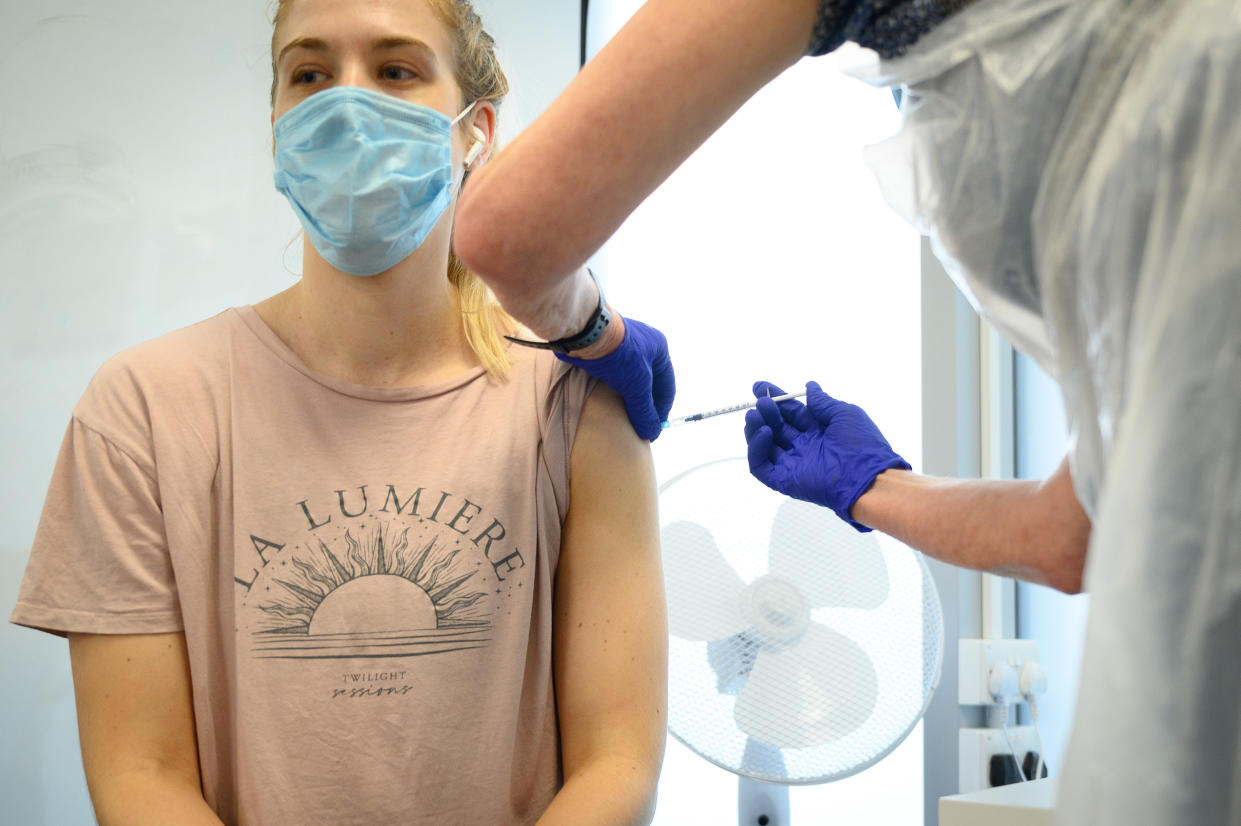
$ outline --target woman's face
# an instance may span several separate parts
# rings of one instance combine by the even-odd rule
[[[454,78],[452,33],[423,0],[296,0],[277,34],[276,51],[277,90],[273,110],[273,122],[307,97],[324,89],[344,85],[361,87],[438,110],[451,118],[460,112],[462,93]],[[454,149],[459,139],[454,129]]]

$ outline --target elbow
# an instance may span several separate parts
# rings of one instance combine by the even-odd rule
[[[1007,549],[1004,564],[980,566],[982,570],[1052,588],[1070,595],[1080,594],[1083,589],[1084,570],[1089,542],[1089,530],[1069,532],[1043,526],[1028,536],[1020,538]]]
[[[997,567],[993,572],[1053,588],[1067,594],[1074,595],[1082,592],[1085,566],[1090,536],[1089,521],[1066,520],[1059,522],[1042,523],[1017,542],[1009,556],[1009,564]]]
[[[665,746],[668,736],[666,727],[661,726],[655,742],[646,760],[640,761],[633,771],[639,777],[636,796],[638,815],[634,823],[649,824],[655,819],[659,779],[661,774],[665,753]],[[666,698],[662,707],[667,707]],[[660,720],[664,718],[661,713]],[[665,671],[664,679],[667,679]]]
[[[1083,592],[1084,567],[1085,554],[1083,549],[1080,557],[1083,563],[1082,565],[1056,573],[1048,584],[1052,587],[1068,595],[1076,595]]]
[[[1041,583],[1070,595],[1080,594],[1083,589],[1084,573],[1091,532],[1090,522],[1083,515],[1072,514],[1068,518],[1058,524],[1049,525],[1038,548],[1040,576]]]
[[[1093,526],[1083,510],[1079,506],[1071,509],[1065,520],[1066,523],[1060,534],[1060,552],[1054,556],[1059,561],[1052,586],[1068,594],[1080,594],[1083,590],[1085,569]],[[1075,499],[1073,505],[1078,505]]]
[[[453,234],[453,251],[462,264],[482,278],[509,312],[537,304],[545,299],[547,291],[575,272],[582,264],[570,263],[565,246],[557,240],[560,236],[538,220],[524,197],[519,203],[507,197],[497,186],[513,189],[502,180],[494,181],[485,175],[490,171],[485,166],[472,174],[455,207]]]
[[[473,196],[477,186],[472,182],[463,192],[456,207],[452,241],[453,251],[462,264],[488,281],[502,270],[503,257],[501,249],[502,243],[498,233],[492,229],[493,220],[482,200]]]
[[[598,754],[565,773],[564,783],[558,802],[552,803],[557,815],[540,820],[540,826],[548,826],[581,822],[581,814],[587,810],[607,813],[607,822],[632,826],[648,826],[655,817],[659,773],[662,762],[662,746],[657,754],[636,758],[627,753]]]
[[[1067,594],[1077,594],[1083,591],[1084,572],[1092,531],[1091,521],[1077,497],[1066,458],[1055,473],[1038,486],[1037,493],[1037,533],[1041,541],[1037,543],[1040,548],[1039,554],[1045,584]]]
[[[645,804],[636,815],[633,823],[637,826],[648,826],[653,822],[656,813],[657,793],[657,783],[652,782],[649,793],[646,798]]]
[[[1063,579],[1056,587],[1068,594],[1076,595],[1083,592],[1085,566],[1088,554],[1089,542],[1091,533],[1090,525],[1087,520],[1070,538],[1066,556],[1070,561],[1065,567]]]
[[[653,821],[656,811],[658,781],[662,759],[662,751],[660,757],[654,764],[643,762],[635,762],[629,766],[631,781],[627,783],[620,779],[612,786],[612,793],[616,801],[619,820],[630,826],[648,826]]]
[[[521,286],[519,261],[521,262],[520,239],[513,234],[517,221],[506,219],[504,212],[489,195],[489,183],[485,175],[488,170],[484,168],[471,174],[471,179],[463,191],[456,206],[453,234],[453,251],[464,266],[481,277],[499,295],[510,293]]]

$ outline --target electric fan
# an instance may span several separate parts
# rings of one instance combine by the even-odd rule
[[[661,533],[669,618],[669,729],[676,738],[706,760],[740,776],[741,823],[788,824],[788,785],[821,783],[846,777],[879,762],[908,735],[925,711],[939,678],[943,645],[942,615],[937,591],[922,556],[895,542],[880,542],[874,533],[859,533],[826,509],[776,494],[750,476],[745,458],[710,461],[673,478],[660,488]],[[765,821],[746,811],[747,798],[764,801]]]

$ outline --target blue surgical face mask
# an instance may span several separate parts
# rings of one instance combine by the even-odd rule
[[[314,94],[275,121],[274,130],[276,147],[274,180],[277,190],[288,198],[314,247],[333,267],[358,276],[371,276],[391,268],[419,248],[451,201],[453,184],[450,137],[452,126],[469,112],[473,104],[452,120],[438,111],[358,87],[338,86]]]

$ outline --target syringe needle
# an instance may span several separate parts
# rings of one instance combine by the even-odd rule
[[[699,421],[717,416],[749,409],[756,406],[757,399],[721,408],[705,411],[687,416],[674,419],[661,423],[661,428],[666,429],[670,427],[686,423]],[[806,391],[796,392],[770,398],[774,402],[779,402],[806,396]]]

